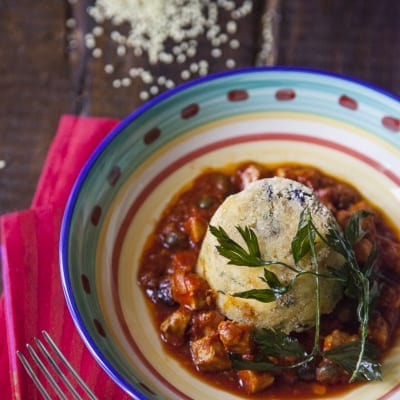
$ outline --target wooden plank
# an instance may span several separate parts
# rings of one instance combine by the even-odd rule
[[[73,100],[66,64],[65,43],[65,5],[60,1],[32,2],[25,0],[14,2],[0,2],[0,33],[1,37],[0,58],[0,158],[6,164],[0,171],[0,214],[29,207],[46,153],[53,136],[61,113],[71,111]]]
[[[400,58],[398,54],[398,45],[400,38],[399,20],[400,16],[400,2],[367,0],[344,1],[324,0],[315,1],[303,0],[297,1],[281,1],[278,64],[285,65],[319,68],[352,76],[378,86],[400,96]]]

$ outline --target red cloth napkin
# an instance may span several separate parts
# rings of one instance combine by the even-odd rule
[[[0,398],[5,399],[37,399],[41,398],[38,392],[24,370],[16,355],[16,350],[19,349],[26,353],[25,344],[29,342],[43,330],[47,330],[72,364],[100,399],[126,399],[131,398],[119,388],[98,365],[81,340],[69,313],[62,291],[59,268],[58,244],[61,219],[68,196],[76,177],[91,153],[118,121],[104,118],[87,118],[72,116],[63,116],[60,121],[57,133],[49,151],[32,205],[29,210],[3,215],[0,220],[4,294],[0,301],[0,352]]]

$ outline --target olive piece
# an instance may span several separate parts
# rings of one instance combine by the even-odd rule
[[[340,378],[340,373],[341,369],[335,364],[328,361],[325,361],[320,364],[316,371],[316,377],[317,381],[318,381],[325,384],[334,384],[338,382]]]
[[[226,194],[227,194],[231,192],[231,184],[228,176],[227,176],[223,174],[219,174],[214,177],[215,188],[216,187],[221,193]]]
[[[199,208],[204,209],[206,209],[212,206],[215,200],[213,197],[209,196],[205,196],[199,199],[197,204]]]
[[[156,296],[157,300],[158,300],[169,306],[172,306],[176,304],[176,303],[173,298],[172,293],[172,286],[170,278],[164,278],[164,279],[160,281],[160,283],[156,292]]]
[[[164,237],[164,245],[168,248],[174,248],[181,247],[184,245],[185,241],[185,236],[183,233],[175,231],[169,231]]]
[[[314,381],[316,377],[315,370],[315,363],[305,363],[307,364],[303,364],[298,368],[297,372],[300,379],[304,381]]]

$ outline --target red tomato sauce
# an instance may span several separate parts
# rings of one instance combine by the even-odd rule
[[[201,380],[230,392],[251,398],[263,398],[302,399],[342,393],[360,383],[348,384],[349,375],[339,367],[322,359],[295,369],[289,369],[258,376],[238,372],[229,367],[229,338],[240,333],[242,339],[232,339],[232,342],[251,346],[251,338],[246,327],[238,327],[227,323],[221,328],[226,319],[216,308],[215,301],[207,283],[194,272],[202,241],[212,215],[227,196],[237,192],[256,179],[278,176],[298,181],[313,189],[318,197],[332,212],[343,229],[353,213],[361,209],[368,211],[372,214],[362,220],[363,228],[369,232],[354,248],[360,269],[365,264],[373,244],[377,244],[378,256],[374,267],[378,272],[376,282],[380,290],[369,320],[368,338],[377,348],[382,359],[394,342],[399,325],[400,307],[400,241],[396,231],[381,211],[361,196],[356,188],[313,167],[302,165],[263,165],[253,162],[246,162],[219,170],[209,170],[201,174],[188,186],[179,191],[164,211],[148,241],[142,256],[138,277],[139,284],[149,300],[149,309],[167,353],[179,360],[181,365]],[[358,335],[358,326],[355,316],[356,304],[345,296],[330,315],[321,316],[321,344],[332,346],[351,340]],[[205,367],[194,363],[195,352],[194,341],[200,346],[214,346],[216,352],[227,352]],[[314,330],[294,334],[307,349],[313,345]],[[189,293],[177,289],[190,287]]]

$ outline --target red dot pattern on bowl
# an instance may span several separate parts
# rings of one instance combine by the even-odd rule
[[[84,274],[82,274],[81,277],[81,282],[84,290],[87,294],[91,294],[91,290],[90,281],[88,277]]]
[[[91,221],[93,225],[97,226],[99,222],[102,212],[102,210],[100,206],[96,204],[92,211],[91,216]]]
[[[141,386],[147,391],[153,395],[155,395],[157,394],[153,391],[147,386],[144,383],[140,382],[139,381],[140,386]]]
[[[386,128],[394,132],[399,132],[400,130],[400,119],[389,116],[386,116],[382,118],[382,125]]]
[[[346,95],[342,95],[339,99],[339,104],[344,107],[352,110],[356,110],[358,109],[358,105],[357,101],[350,97]]]
[[[295,99],[296,95],[296,92],[292,89],[289,88],[285,89],[276,90],[275,95],[276,100],[281,101],[289,101]]]
[[[181,117],[184,119],[188,119],[193,117],[198,114],[198,113],[200,109],[199,105],[196,103],[192,103],[194,104],[191,104],[181,110]]]
[[[93,321],[97,331],[101,336],[106,337],[106,334],[104,329],[100,321],[99,320],[95,318],[94,320],[93,318]]]
[[[232,90],[227,93],[227,97],[228,101],[232,102],[241,101],[247,100],[249,97],[249,95],[247,91],[242,89],[235,89],[237,90]]]
[[[110,185],[113,186],[116,184],[121,175],[121,171],[120,167],[116,166],[114,166],[109,173],[107,179]]]
[[[144,139],[143,139],[145,144],[148,145],[152,143],[156,140],[157,140],[161,133],[161,131],[159,128],[155,127],[156,128],[153,128],[144,135]]]
[[[294,89],[288,88],[283,88],[275,91],[275,99],[278,101],[288,101],[296,99],[296,93]],[[227,101],[232,102],[244,101],[249,98],[249,94],[246,90],[240,89],[235,89],[227,92]],[[391,131],[396,132],[400,132],[400,119],[390,116],[386,116],[382,118],[381,122],[383,126]],[[185,107],[181,111],[181,119],[189,119],[200,113],[200,106],[196,103],[192,103]],[[350,96],[343,94],[338,98],[338,104],[351,110],[358,110],[358,102]],[[143,140],[146,145],[150,145],[152,143],[161,135],[161,130],[156,127],[146,133]],[[114,185],[120,174],[119,168],[117,171],[111,170],[109,177],[109,181],[111,185]]]

